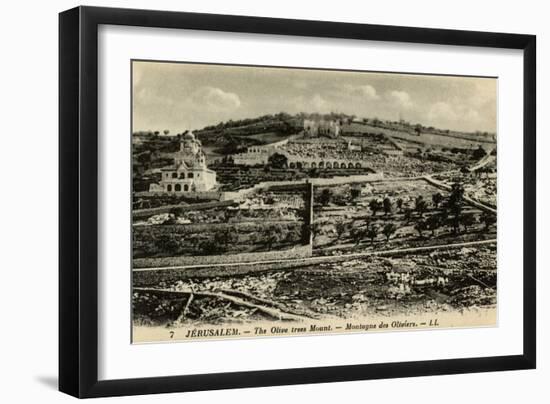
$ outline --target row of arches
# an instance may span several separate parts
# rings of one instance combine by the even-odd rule
[[[169,192],[173,192],[171,191],[177,192],[181,192],[182,190],[182,184],[175,184],[172,188],[172,184],[167,184],[166,187],[166,191]],[[189,185],[187,184],[183,184],[183,190],[184,192],[188,192],[189,190]]]
[[[255,147],[250,147],[247,149],[248,153],[267,153],[267,150],[265,148]]]
[[[168,173],[166,174],[166,178],[170,178],[170,177],[174,179],[180,178],[181,179],[190,178],[194,178],[194,174],[193,172],[189,172],[188,171],[187,176],[185,172],[183,172],[179,173],[179,176],[177,172],[172,172],[171,175]],[[199,176],[199,175],[200,174],[196,175]]]
[[[329,162],[321,161],[319,162],[291,162],[288,164],[289,168],[294,169],[294,168],[298,169],[307,168],[322,168],[333,169],[331,168],[340,169],[357,169],[362,168],[361,162],[352,163],[354,162],[339,162],[337,161],[333,162]]]

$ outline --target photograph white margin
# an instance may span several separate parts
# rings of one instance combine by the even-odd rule
[[[98,376],[100,380],[256,370],[475,357],[520,354],[523,348],[523,62],[522,51],[467,47],[426,45],[284,36],[110,26],[100,26],[98,37],[98,164],[99,168],[98,291]],[[301,337],[287,337],[132,345],[130,341],[131,211],[131,146],[130,59],[142,59],[363,70],[375,71],[495,76],[498,80],[498,327],[374,333]]]

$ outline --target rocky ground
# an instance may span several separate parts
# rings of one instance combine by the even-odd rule
[[[178,326],[253,322],[261,320],[272,320],[279,316],[294,315],[318,319],[335,318],[357,318],[372,315],[393,315],[462,311],[496,306],[496,247],[489,245],[479,247],[433,251],[429,253],[390,258],[370,257],[338,263],[309,266],[287,271],[275,271],[252,274],[239,277],[225,277],[181,281],[171,284],[160,283],[153,288],[173,293],[158,293],[135,290],[133,300],[135,324]]]

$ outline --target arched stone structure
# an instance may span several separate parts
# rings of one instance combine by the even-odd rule
[[[349,170],[350,169],[353,169],[354,167],[353,163],[350,162],[348,165]]]
[[[336,168],[340,168],[340,166],[338,162],[334,162],[333,164],[333,168],[338,169]]]
[[[290,162],[289,165],[290,168],[293,169],[297,166],[296,165],[294,162]]]
[[[329,169],[327,168],[332,168],[332,164],[331,162],[327,162],[325,165],[326,168]]]
[[[174,189],[175,192],[181,192],[181,184],[175,184]]]
[[[296,162],[296,168],[298,169],[302,169],[302,162]]]
[[[322,160],[320,163],[319,161],[318,167],[320,168],[324,168],[324,163]]]
[[[357,162],[355,165],[355,168],[361,168],[361,163]]]
[[[311,164],[311,168],[316,168],[317,166],[315,162],[312,162]]]
[[[166,192],[171,192],[172,190],[172,185],[170,184],[168,184],[166,190],[168,191]]]

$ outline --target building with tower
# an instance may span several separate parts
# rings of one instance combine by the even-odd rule
[[[202,150],[202,146],[200,140],[196,139],[192,132],[188,132],[181,139],[179,151],[174,154],[174,165],[161,169],[161,180],[159,184],[151,184],[149,191],[154,192],[180,193],[191,192],[204,192],[212,190],[217,185],[215,172],[207,168],[205,155]]]
[[[303,125],[304,135],[307,137],[314,137],[323,136],[332,138],[336,138],[340,135],[341,129],[340,122],[336,120],[314,119],[304,119]]]

